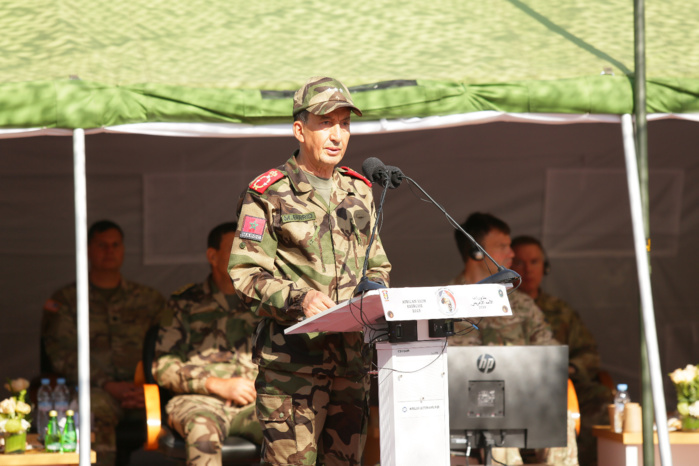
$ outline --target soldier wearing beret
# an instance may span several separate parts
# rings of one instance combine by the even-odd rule
[[[257,415],[263,426],[263,464],[315,465],[360,464],[367,429],[370,350],[364,343],[362,332],[285,335],[286,328],[352,297],[360,280],[371,231],[376,220],[370,181],[349,168],[339,166],[349,142],[351,113],[361,116],[346,87],[335,78],[317,77],[309,80],[295,93],[293,108],[293,133],[300,147],[284,164],[261,175],[252,182],[241,198],[238,210],[239,226],[230,256],[229,272],[240,298],[263,319],[255,336],[254,357],[259,367],[257,380]],[[369,279],[387,285],[390,265],[378,237],[369,251],[367,274]]]
[[[222,464],[221,444],[228,435],[242,436],[257,443],[261,443],[261,428],[255,416],[256,393],[254,383],[258,368],[252,361],[252,335],[260,318],[244,306],[236,293],[227,271],[228,260],[237,225],[235,221],[216,226],[208,236],[206,256],[212,271],[204,282],[189,285],[171,295],[169,306],[171,310],[163,318],[156,346],[156,355],[152,370],[158,384],[177,394],[167,403],[168,422],[185,439],[188,465],[205,465],[214,466]]]

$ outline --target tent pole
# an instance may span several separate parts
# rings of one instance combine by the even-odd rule
[[[648,185],[648,159],[647,136],[646,101],[645,29],[645,9],[644,0],[634,0],[634,67],[635,71],[634,86],[635,137],[638,165],[644,228],[647,247],[646,259],[650,267],[650,237],[649,214]],[[640,354],[641,360],[641,373],[642,387],[641,404],[643,408],[643,466],[653,466],[655,462],[654,453],[653,430],[653,401],[646,344],[645,329],[641,318],[640,330],[641,342]]]
[[[622,117],[622,128],[632,222],[635,254],[637,265],[639,285],[641,297],[642,319],[643,323],[652,390],[655,419],[657,428],[660,457],[662,466],[672,466],[667,420],[660,363],[649,269],[643,223],[642,204],[635,148],[633,127],[631,115],[625,113]]]
[[[87,246],[87,212],[86,189],[85,150],[85,135],[83,129],[75,129],[73,133],[74,179],[75,212],[77,289],[77,324],[78,348],[79,423],[81,433],[79,447],[79,466],[91,466],[91,460],[90,387],[90,375],[89,318],[89,288]]]

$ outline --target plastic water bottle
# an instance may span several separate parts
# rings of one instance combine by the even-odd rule
[[[52,392],[50,385],[50,379],[46,378],[41,378],[41,385],[37,393],[37,431],[39,440],[43,441],[49,421],[49,412],[53,409]]]
[[[66,412],[66,421],[60,439],[61,452],[73,452],[76,450],[77,442],[77,434],[75,425],[74,420],[74,412],[69,409]]]
[[[46,433],[44,442],[45,448],[47,452],[60,452],[61,446],[61,434],[57,419],[57,413],[55,410],[51,410],[49,414],[49,421],[48,425],[46,429]]]
[[[57,413],[57,417],[60,427],[63,427],[65,423],[65,414],[69,407],[70,399],[70,391],[66,385],[66,381],[65,378],[57,378],[57,384],[53,391],[53,408]]]
[[[617,393],[614,399],[614,415],[613,424],[614,432],[621,433],[623,430],[623,425],[625,405],[630,401],[630,397],[628,393],[628,388],[627,384],[617,384]]]

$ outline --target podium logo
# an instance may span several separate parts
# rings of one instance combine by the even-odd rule
[[[442,288],[437,291],[438,307],[441,313],[448,316],[455,314],[457,307],[456,300],[453,294],[447,288]]]
[[[496,366],[496,362],[494,357],[488,354],[483,354],[478,357],[477,362],[477,369],[481,372],[486,374],[492,372]]]

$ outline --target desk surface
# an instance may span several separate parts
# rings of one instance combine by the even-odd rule
[[[27,438],[27,442],[32,448],[27,450],[22,454],[0,454],[0,466],[25,466],[58,465],[75,465],[79,464],[79,455],[77,452],[69,453],[48,453],[43,450],[43,445],[37,439],[37,434],[28,434]],[[91,450],[90,459],[91,464],[96,462],[96,452]]]
[[[626,445],[639,445],[643,443],[642,433],[617,433],[612,431],[609,426],[593,426],[593,435],[599,438],[603,438]],[[677,431],[673,432],[669,432],[669,443],[677,445],[684,444],[688,445],[693,444],[699,444],[699,432],[686,432]],[[654,433],[654,444],[658,443],[657,433]]]

